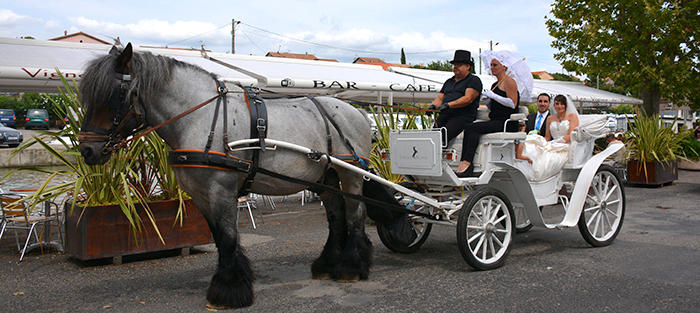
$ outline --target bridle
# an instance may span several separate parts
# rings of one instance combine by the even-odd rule
[[[135,117],[138,126],[131,130],[125,137],[129,137],[145,127],[143,117],[144,111],[137,94],[133,91],[130,91],[132,76],[128,74],[115,73],[115,77],[120,80],[120,84],[114,88],[110,98],[103,105],[109,108],[115,108],[117,111],[110,128],[108,129],[90,125],[82,125],[79,135],[79,142],[107,142],[102,150],[102,154],[107,154],[114,150],[123,143],[121,132],[128,123]],[[136,101],[131,100],[136,97]]]
[[[110,108],[116,108],[117,112],[110,129],[103,128],[90,125],[82,125],[79,135],[79,142],[107,142],[102,150],[102,154],[105,155],[124,147],[130,142],[162,127],[210,103],[220,97],[224,96],[229,92],[224,85],[217,88],[217,94],[213,97],[167,121],[142,132],[140,132],[148,126],[144,123],[144,110],[141,104],[141,100],[134,91],[129,92],[132,80],[131,75],[125,74],[115,73],[116,78],[122,81],[119,86],[115,88],[109,100],[104,105]],[[130,131],[125,137],[133,136],[125,141],[120,134],[123,129],[134,117],[138,126],[137,126]],[[128,106],[128,111],[124,114],[124,108]],[[134,98],[138,101],[130,101]]]

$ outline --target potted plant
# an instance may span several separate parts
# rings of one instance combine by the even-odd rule
[[[682,136],[682,143],[683,153],[686,159],[681,159],[678,165],[680,169],[689,170],[700,170],[700,141],[695,137],[692,129],[685,131]]]
[[[32,145],[38,144],[62,162],[66,169],[57,170],[35,167],[19,168],[7,174],[5,178],[19,171],[33,171],[47,173],[48,177],[34,193],[24,198],[33,207],[42,201],[56,201],[60,198],[64,199],[66,243],[66,252],[83,260],[108,257],[115,257],[117,261],[124,255],[188,247],[213,242],[207,223],[179,186],[167,160],[169,148],[162,139],[153,132],[131,143],[126,147],[116,152],[106,164],[98,166],[87,166],[78,152],[78,134],[83,116],[82,109],[77,91],[61,75],[65,91],[61,90],[62,100],[53,102],[56,115],[66,117],[66,127],[56,132],[43,132],[42,137],[32,137],[14,151],[13,156]],[[46,142],[52,140],[59,141],[65,148],[66,152],[59,152]],[[75,163],[72,159],[65,156],[75,156]]]
[[[631,124],[628,120],[629,128],[628,155],[629,159],[628,166],[628,182],[638,184],[658,186],[669,183],[678,179],[677,164],[677,159],[683,159],[682,137],[677,135],[670,127],[663,127],[658,115],[651,116],[637,116]]]

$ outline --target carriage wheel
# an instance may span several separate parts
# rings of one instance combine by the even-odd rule
[[[578,224],[579,230],[583,237],[590,245],[598,247],[610,245],[619,233],[623,221],[625,209],[625,197],[624,190],[619,177],[612,167],[603,164],[598,170],[590,186]]]
[[[380,223],[376,223],[376,228],[381,241],[386,247],[392,251],[400,253],[414,253],[422,246],[427,239],[432,229],[432,224],[426,223],[420,221],[421,217],[408,214],[406,216],[417,237],[414,241],[407,245],[403,243],[392,240],[393,237],[389,235],[386,227]],[[401,182],[399,185],[417,192],[425,192],[421,189],[410,182]],[[397,192],[395,196],[399,202],[403,201],[405,196]]]
[[[512,205],[505,195],[497,189],[487,188],[478,191],[470,195],[467,202],[461,208],[457,226],[457,238],[461,254],[468,264],[476,270],[490,270],[502,266],[510,250],[510,246],[514,237],[515,221]]]
[[[518,206],[514,207],[514,212],[516,223],[515,227],[516,231],[516,233],[522,233],[526,232],[531,229],[533,225],[527,215],[525,208],[522,206]]]

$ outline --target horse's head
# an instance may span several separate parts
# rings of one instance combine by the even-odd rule
[[[79,136],[79,149],[87,165],[93,165],[103,164],[109,160],[114,146],[133,133],[142,123],[143,110],[135,89],[131,85],[133,74],[131,65],[133,53],[130,42],[122,51],[113,46],[109,54],[93,61],[86,70],[80,88],[85,109],[85,114]]]

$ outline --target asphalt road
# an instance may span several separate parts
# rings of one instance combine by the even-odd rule
[[[526,233],[517,235],[507,262],[499,269],[482,272],[472,270],[464,261],[458,251],[455,228],[436,226],[421,250],[415,254],[404,255],[391,252],[382,245],[373,226],[367,228],[374,245],[374,262],[369,280],[350,284],[311,280],[309,265],[321,251],[327,235],[325,216],[317,200],[302,207],[296,197],[281,203],[275,211],[263,206],[255,212],[258,229],[254,230],[242,213],[241,233],[258,278],[255,284],[256,303],[240,312],[459,312],[484,311],[507,312],[699,312],[700,305],[700,172],[680,171],[680,179],[671,185],[660,188],[627,187],[627,210],[622,230],[616,241],[608,247],[592,248],[583,239],[576,228],[557,230],[534,228]],[[110,312],[205,312],[205,293],[218,257],[213,246],[201,246],[190,256],[152,255],[147,258],[124,258],[124,264],[116,266],[103,261],[81,262],[54,252],[31,251],[24,262],[18,263],[13,237],[9,235],[0,241],[0,312]]]

